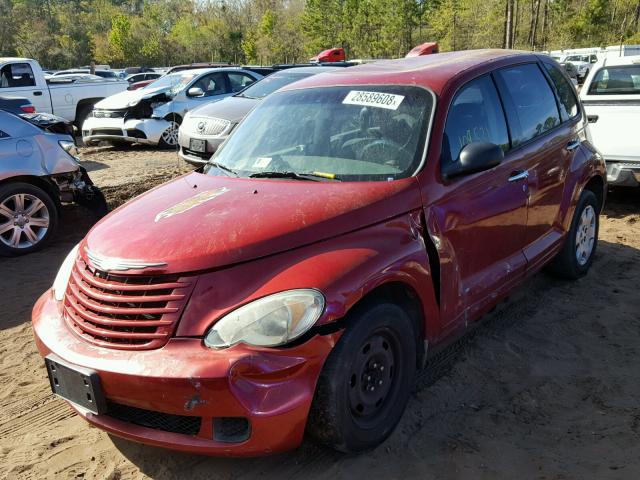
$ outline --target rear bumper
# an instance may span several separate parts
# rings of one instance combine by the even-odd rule
[[[84,144],[100,141],[113,141],[154,145],[159,144],[163,132],[172,125],[168,120],[151,118],[141,119],[105,118],[99,118],[89,117],[84,122],[82,128],[82,135]]]
[[[257,349],[241,345],[218,351],[206,348],[200,338],[172,338],[163,348],[152,350],[126,351],[97,347],[81,339],[68,328],[51,293],[47,291],[37,302],[33,311],[33,329],[37,346],[42,357],[52,352],[68,363],[89,368],[98,373],[101,385],[108,402],[147,411],[157,416],[197,417],[200,421],[196,434],[177,433],[160,428],[151,428],[110,416],[110,411],[103,415],[97,415],[72,405],[87,421],[118,436],[156,446],[209,455],[254,456],[289,450],[298,446],[303,438],[308,413],[314,393],[317,379],[326,358],[341,334],[316,336],[304,343],[287,349]],[[220,419],[239,418],[248,420],[248,432],[239,440],[222,439],[215,425],[220,425]]]
[[[640,186],[640,161],[636,162],[627,162],[607,160],[606,162],[607,174],[607,181],[610,186],[621,186],[636,187]]]

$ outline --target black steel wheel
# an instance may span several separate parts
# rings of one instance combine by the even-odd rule
[[[308,421],[308,432],[319,441],[335,449],[346,452],[358,452],[373,448],[381,443],[391,434],[401,418],[408,400],[415,374],[416,360],[416,330],[411,319],[401,307],[386,302],[362,308],[352,314],[347,328],[326,362],[318,382]]]

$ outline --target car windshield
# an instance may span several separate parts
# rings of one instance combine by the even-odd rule
[[[205,171],[211,175],[222,175],[219,165],[232,170],[239,176],[289,176],[293,174],[346,181],[387,181],[410,176],[416,171],[422,159],[427,125],[434,107],[432,95],[426,90],[415,86],[394,86],[368,85],[330,87],[294,90],[275,93],[264,100],[242,123],[213,157]]]
[[[180,73],[171,74],[164,76],[154,81],[145,87],[147,89],[170,88],[169,95],[174,96],[186,87],[196,75],[195,73],[188,73],[178,72]]]
[[[588,62],[588,56],[572,55],[574,56],[568,56],[566,60],[567,61],[575,61]]]
[[[629,65],[631,66],[608,67],[600,69],[595,75],[588,91],[588,95],[636,95],[640,94],[640,65]]]
[[[236,96],[248,98],[261,99],[286,85],[307,77],[314,75],[311,73],[297,73],[289,71],[270,75],[257,82],[256,82],[239,93]]]

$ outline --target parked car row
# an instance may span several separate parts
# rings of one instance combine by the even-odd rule
[[[220,145],[230,134],[242,119],[266,96],[289,84],[311,76],[317,74],[340,69],[340,67],[320,66],[303,67],[280,70],[260,80],[230,97],[218,102],[208,102],[187,112],[179,129],[179,155],[187,162],[197,166],[205,164]]]
[[[124,92],[99,104],[82,129],[92,141],[109,119],[122,138],[157,121],[171,122],[175,114],[222,136],[233,130],[204,167],[145,193],[103,218],[66,257],[53,284],[34,306],[32,322],[37,347],[44,360],[53,392],[68,401],[81,417],[112,434],[162,447],[207,454],[250,456],[297,448],[306,433],[339,451],[358,452],[376,447],[394,431],[408,402],[416,370],[432,355],[484,315],[527,278],[543,269],[572,280],[587,274],[597,249],[599,220],[607,190],[605,163],[587,137],[587,115],[563,67],[545,55],[500,50],[479,50],[408,58],[327,71],[292,82],[292,74],[268,77],[242,92],[263,100],[235,97],[186,113],[206,91],[232,96],[231,74],[245,75],[254,82],[258,74],[238,69],[187,70],[165,76],[139,92]],[[630,73],[610,69],[596,78],[594,92],[623,93],[614,81]],[[210,107],[218,120],[209,122]]]

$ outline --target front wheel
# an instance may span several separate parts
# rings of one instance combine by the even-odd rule
[[[597,198],[593,192],[585,189],[580,196],[564,246],[557,256],[548,267],[548,271],[557,276],[568,279],[578,279],[587,273],[593,261],[598,241],[599,219],[599,211]]]
[[[411,320],[405,311],[393,304],[384,303],[371,306],[355,314],[351,319],[348,327],[327,360],[319,378],[309,417],[308,432],[322,443],[343,452],[359,452],[376,447],[390,435],[400,420],[406,406],[414,378],[416,364],[415,329]]]
[[[160,147],[165,148],[175,148],[178,144],[178,135],[180,124],[176,121],[172,120],[167,128],[162,132],[159,144]]]

